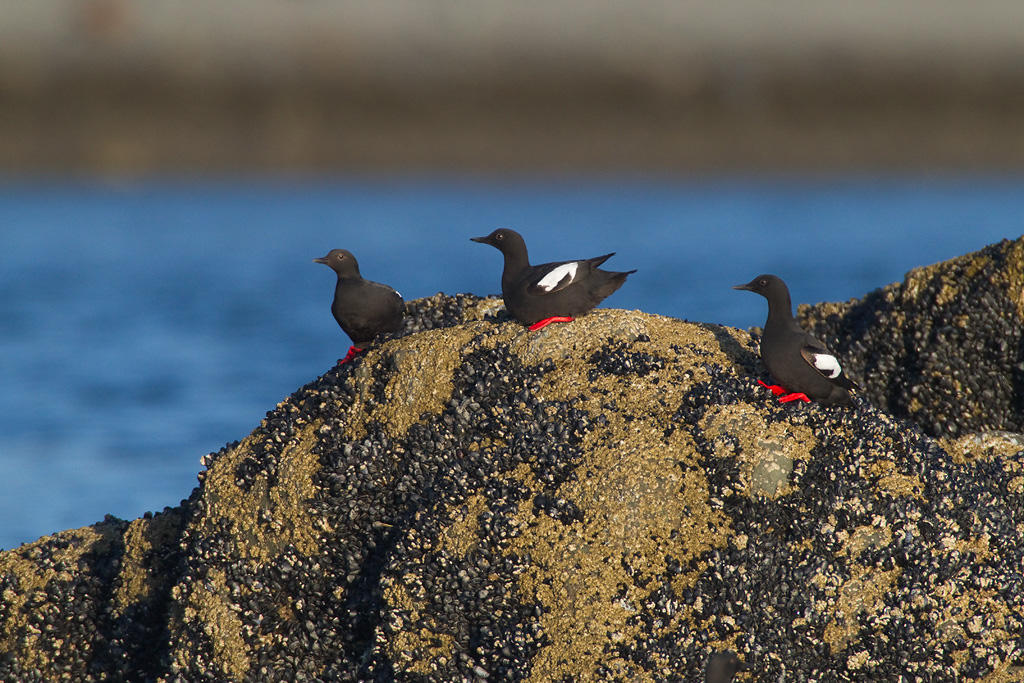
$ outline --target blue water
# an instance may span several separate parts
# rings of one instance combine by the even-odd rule
[[[0,443],[0,547],[8,548],[55,531],[89,524],[109,513],[128,519],[180,502],[194,487],[201,456],[247,434],[278,401],[331,366],[349,345],[329,313],[334,274],[310,260],[334,247],[346,247],[358,256],[365,276],[394,285],[409,299],[444,292],[496,293],[502,259],[494,249],[468,241],[497,227],[514,227],[526,236],[534,262],[617,252],[608,267],[639,270],[605,305],[745,327],[764,323],[764,300],[729,288],[767,270],[788,280],[795,301],[845,300],[903,277],[908,269],[958,255],[1024,232],[1024,177],[889,178],[672,180],[635,178],[525,181],[443,179],[168,181],[130,183],[0,182]]]

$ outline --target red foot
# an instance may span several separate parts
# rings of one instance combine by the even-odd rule
[[[337,364],[340,365],[344,364],[350,361],[354,358],[360,353],[361,353],[366,349],[359,348],[353,345],[349,349],[346,356],[342,359],[338,360]]]
[[[758,383],[762,386],[768,388],[774,395],[778,396],[786,393],[786,390],[782,387],[778,385],[770,385],[758,379]]]
[[[529,331],[536,331],[541,329],[552,323],[559,322],[570,322],[574,320],[574,317],[564,316],[554,316],[539,321],[529,326]]]
[[[786,395],[779,398],[779,403],[786,403],[798,400],[801,400],[805,402],[810,402],[810,399],[803,393],[797,392],[799,393],[791,393]]]

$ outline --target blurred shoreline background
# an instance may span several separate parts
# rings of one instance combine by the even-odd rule
[[[0,174],[142,175],[160,173],[477,171],[732,173],[736,172],[898,169],[913,171],[1011,170],[1024,163],[1024,4],[1010,1],[869,0],[856,3],[748,0],[631,2],[399,0],[355,2],[243,0],[140,3],[127,0],[35,0],[6,4],[0,26]]]

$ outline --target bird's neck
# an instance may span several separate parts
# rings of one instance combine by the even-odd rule
[[[344,282],[356,281],[361,279],[361,276],[358,271],[352,272],[347,271],[343,273],[339,272],[336,273],[338,282],[340,284]]]
[[[790,295],[786,292],[779,292],[768,298],[769,310],[766,326],[779,326],[791,324],[794,320]]]
[[[502,283],[503,287],[512,283],[521,270],[529,266],[528,254],[524,245],[521,249],[511,249],[503,251],[504,263],[502,278]]]

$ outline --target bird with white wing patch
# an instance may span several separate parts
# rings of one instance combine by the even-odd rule
[[[780,402],[817,400],[826,405],[838,404],[847,405],[853,403],[849,391],[857,387],[845,374],[837,358],[820,342],[799,326],[792,314],[792,305],[789,290],[785,283],[775,275],[763,274],[742,285],[736,285],[734,289],[750,291],[764,296],[768,300],[769,311],[761,341],[761,356],[770,374],[780,384],[769,385],[759,380],[760,384],[770,389]]]
[[[637,271],[615,272],[601,270],[597,267],[615,253],[587,259],[530,265],[525,240],[512,229],[498,229],[486,236],[471,238],[472,241],[491,245],[500,250],[504,257],[504,267],[501,281],[503,298],[509,314],[535,331],[553,322],[569,322],[576,316],[585,314],[622,285],[628,275]]]

